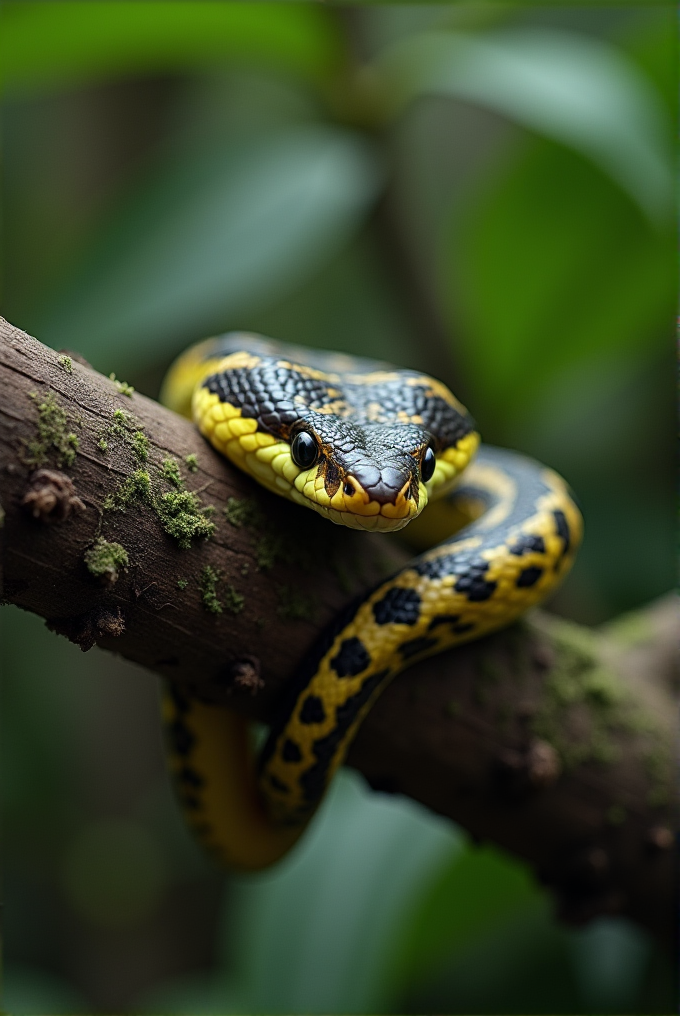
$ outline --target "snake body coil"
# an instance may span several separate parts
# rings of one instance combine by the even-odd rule
[[[444,385],[426,375],[348,356],[285,346],[259,337],[234,333],[194,346],[176,362],[166,380],[163,397],[171,407],[193,417],[200,430],[216,448],[270,490],[315,510],[338,524],[375,531],[397,531],[419,515],[431,498],[443,496],[455,533],[417,557],[337,618],[291,683],[260,757],[257,788],[247,761],[246,733],[241,721],[226,710],[191,701],[175,691],[166,702],[171,764],[188,819],[206,846],[228,864],[245,869],[261,868],[282,856],[305,828],[371,705],[393,676],[412,662],[505,626],[553,590],[570,568],[582,534],[582,520],[563,480],[555,473],[516,453],[484,446],[472,463],[480,441],[471,417]]]

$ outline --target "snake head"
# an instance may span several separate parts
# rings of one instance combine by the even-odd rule
[[[300,471],[293,481],[292,499],[313,509],[337,523],[356,528],[377,531],[397,531],[420,514],[434,491],[464,468],[477,444],[468,440],[468,448],[458,450],[458,469],[453,468],[442,456],[449,450],[440,448],[429,431],[414,425],[387,426],[383,424],[357,426],[350,420],[330,419],[322,414],[308,412],[290,432],[291,459]]]
[[[389,531],[401,529],[421,512],[430,498],[450,486],[476,450],[479,439],[470,416],[445,387],[432,378],[409,371],[383,370],[341,375],[244,349],[227,354],[217,365],[207,352],[206,376],[193,390],[192,415],[201,431],[218,450],[272,491],[318,512],[334,522],[358,529]],[[190,374],[180,363],[179,374]]]

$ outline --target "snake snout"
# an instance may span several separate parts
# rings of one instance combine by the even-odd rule
[[[413,479],[412,472],[409,468],[399,469],[393,466],[385,466],[381,468],[371,466],[357,472],[356,479],[368,496],[370,501],[374,501],[381,505],[394,504],[400,495],[408,500],[413,496]]]

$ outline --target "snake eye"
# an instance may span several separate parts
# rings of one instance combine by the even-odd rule
[[[435,453],[430,445],[426,449],[421,462],[421,474],[422,480],[425,484],[431,479],[435,470],[436,460]]]
[[[300,431],[294,438],[291,445],[291,454],[294,462],[302,469],[308,469],[317,461],[319,452],[317,444],[313,437],[305,431]]]

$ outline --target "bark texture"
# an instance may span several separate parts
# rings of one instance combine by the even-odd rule
[[[50,627],[87,649],[96,643],[179,683],[204,700],[223,703],[266,722],[285,683],[334,613],[406,560],[408,553],[388,539],[342,530],[263,491],[209,448],[190,422],[82,364],[74,354],[57,353],[0,319],[0,502],[5,514],[1,532],[4,599],[43,616]],[[491,840],[527,861],[555,893],[563,918],[581,923],[601,914],[626,914],[670,943],[674,932],[675,858],[673,848],[673,690],[677,677],[675,602],[669,598],[595,631],[537,611],[507,630],[413,666],[398,677],[371,711],[348,758],[376,790],[404,793],[462,824],[474,837]]]

